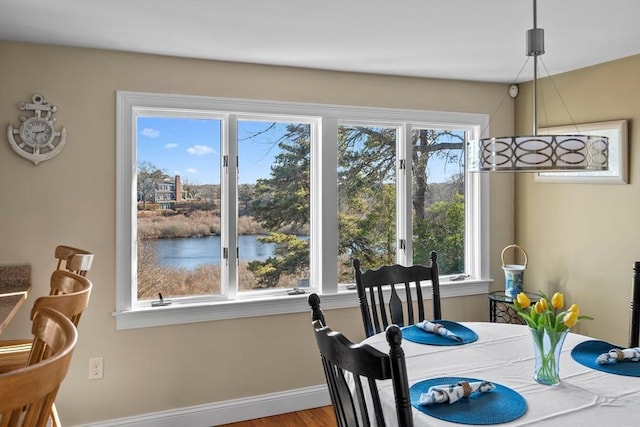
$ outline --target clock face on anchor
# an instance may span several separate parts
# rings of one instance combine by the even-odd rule
[[[34,149],[37,148],[39,149],[46,146],[50,149],[54,149],[55,147],[52,143],[54,137],[55,131],[53,126],[53,122],[50,122],[45,119],[36,117],[31,117],[22,123],[19,134],[23,142]]]
[[[43,96],[35,94],[32,98],[32,103],[20,103],[18,106],[20,110],[27,111],[34,111],[34,116],[30,117],[23,116],[19,117],[22,122],[20,126],[16,130],[10,123],[7,132],[9,142],[14,151],[21,156],[31,161],[36,165],[43,161],[51,159],[60,153],[66,141],[66,129],[63,127],[60,131],[56,131],[54,124],[56,119],[52,118],[52,114],[57,111],[57,107],[46,102]]]

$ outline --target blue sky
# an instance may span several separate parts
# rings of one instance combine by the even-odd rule
[[[150,162],[170,175],[180,175],[184,183],[199,184],[220,184],[220,121],[213,119],[200,119],[153,117],[137,117],[137,160]],[[258,178],[269,178],[270,168],[278,152],[277,141],[286,127],[286,123],[278,123],[274,128],[269,128],[272,122],[240,121],[238,130],[240,171],[239,176],[239,183],[255,183]],[[455,173],[457,169],[454,164],[446,166],[436,159],[431,159],[429,164],[430,182],[443,182],[447,174]]]
[[[139,117],[137,123],[138,127],[137,150],[138,162],[143,161],[150,162],[171,175],[179,174],[184,182],[195,184],[220,184],[220,121],[211,119],[196,119],[153,117]],[[278,151],[275,142],[285,124],[280,124],[277,128],[253,138],[249,138],[253,133],[266,129],[270,123],[252,122],[242,122],[239,132],[240,183],[255,183],[258,178],[265,178],[269,176],[270,168]]]

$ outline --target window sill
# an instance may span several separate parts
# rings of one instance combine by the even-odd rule
[[[133,310],[114,313],[117,330],[123,330],[219,320],[249,317],[256,317],[272,315],[308,312],[310,309],[307,301],[309,293],[274,297],[249,300],[248,299],[194,304],[174,304],[162,307],[147,307]],[[449,282],[441,282],[441,298],[449,298],[473,295],[488,294],[490,280],[468,280]],[[321,295],[321,306],[322,310],[341,308],[350,308],[359,306],[356,290],[342,290],[337,293]],[[431,286],[426,286],[422,289],[426,299],[431,299]]]

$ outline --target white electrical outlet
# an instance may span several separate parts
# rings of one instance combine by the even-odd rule
[[[104,361],[102,357],[89,358],[89,380],[98,379],[103,379],[103,375]]]

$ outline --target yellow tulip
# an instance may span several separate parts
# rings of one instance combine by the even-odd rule
[[[540,299],[537,304],[540,304],[541,306],[541,310],[543,311],[547,311],[548,309],[548,303],[547,301],[544,297]]]
[[[522,292],[517,295],[516,299],[517,301],[523,309],[530,307],[531,303],[530,299],[529,299],[525,293]]]
[[[544,310],[543,310],[541,305],[538,301],[534,306],[534,309],[537,314],[541,314]]]
[[[578,318],[578,314],[577,311],[567,311],[563,319],[564,324],[568,327],[570,328],[574,326],[577,322]]]
[[[548,304],[545,298],[541,298],[534,306],[534,309],[536,313],[541,314],[547,310],[548,308]]]
[[[577,317],[579,314],[579,306],[575,304],[572,304],[568,310],[570,312],[575,312]]]
[[[557,292],[552,296],[551,303],[554,309],[561,309],[564,305],[564,298],[562,293]]]

